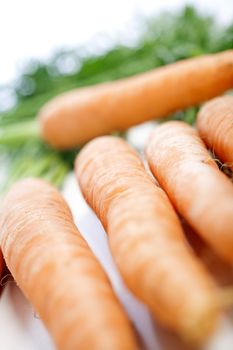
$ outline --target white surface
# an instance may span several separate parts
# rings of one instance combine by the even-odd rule
[[[32,307],[25,299],[14,283],[9,283],[2,293],[0,301],[0,350],[53,350],[55,349],[44,327],[41,322],[36,316]]]
[[[170,342],[171,337],[168,333],[163,331],[161,336],[161,330],[155,329],[151,318],[147,308],[134,298],[128,290],[124,286],[113,261],[108,246],[107,237],[99,221],[84,201],[75,180],[73,174],[67,178],[64,188],[64,195],[68,202],[72,210],[76,224],[100,261],[111,281],[117,295],[126,309],[128,314],[149,350],[188,350],[174,340]],[[9,282],[4,289],[0,299],[0,350],[55,350],[50,338],[42,323],[35,314],[33,308],[25,299],[14,283]],[[229,319],[224,319],[221,324],[217,333],[205,350],[233,350],[233,329],[232,324]]]

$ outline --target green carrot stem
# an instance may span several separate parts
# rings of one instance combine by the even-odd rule
[[[55,185],[55,186],[60,187],[63,183],[65,177],[68,173],[70,169],[69,168],[66,163],[61,163],[52,171],[46,173],[43,177]]]
[[[29,140],[38,140],[40,139],[39,130],[38,124],[36,120],[32,121],[24,122],[19,122],[15,124],[5,126],[0,128],[0,146],[10,147],[14,147]]]

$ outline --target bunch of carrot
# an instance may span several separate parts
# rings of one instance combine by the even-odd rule
[[[121,138],[110,136],[101,136],[89,142],[76,157],[75,173],[85,199],[98,216],[109,236],[109,242],[112,254],[128,288],[147,305],[155,317],[164,325],[174,330],[186,341],[196,344],[205,342],[218,325],[224,302],[222,290],[201,261],[195,254],[187,241],[179,216],[185,220],[226,263],[233,264],[233,186],[231,180],[218,167],[215,156],[233,171],[233,96],[222,96],[208,102],[198,111],[197,130],[185,123],[172,121],[156,126],[145,148],[145,156],[152,174],[145,167],[137,152]],[[107,277],[74,223],[69,208],[57,190],[45,181],[31,179],[16,184],[7,195],[2,208],[0,227],[0,243],[6,263],[13,276],[50,331],[59,349],[64,350],[86,349],[107,350],[136,349],[140,347],[133,330],[122,307],[116,298]],[[209,99],[233,87],[233,50],[222,53],[179,62],[129,79],[74,91],[56,98],[40,111],[41,131],[45,140],[55,147],[66,148],[77,146],[97,136],[117,130],[123,130],[142,121],[167,115],[171,112]]]

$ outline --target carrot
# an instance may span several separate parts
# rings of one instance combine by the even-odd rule
[[[199,261],[195,258],[184,237],[182,229],[177,216],[163,190],[154,184],[152,179],[147,173],[138,155],[127,143],[119,138],[105,136],[93,140],[83,148],[76,159],[75,170],[82,191],[85,198],[100,219],[108,234],[112,253],[125,282],[134,294],[149,306],[156,317],[165,325],[175,330],[183,337],[191,341],[200,341],[205,339],[213,330],[217,322],[218,314],[217,297],[214,283]]]
[[[146,148],[146,155],[152,172],[178,211],[187,221],[212,247],[221,257],[233,263],[233,187],[230,181],[218,168],[216,164],[209,154],[204,144],[194,129],[183,122],[173,121],[164,124],[155,128]]]
[[[115,82],[74,90],[56,97],[45,105],[38,114],[42,138],[56,148],[65,149],[75,147],[97,136],[107,134],[113,131],[125,130],[129,127],[151,119],[163,117],[173,112],[199,103],[217,95],[233,87],[233,50],[224,52],[185,60],[126,79],[119,80]]]
[[[183,222],[182,226],[184,230],[186,238],[193,249],[195,253],[201,260],[205,265],[213,277],[217,284],[222,289],[222,293],[226,293],[226,291],[231,289],[231,296],[233,291],[232,287],[233,283],[233,269],[231,264],[223,260],[215,253],[211,247],[207,245],[199,235],[195,234],[195,232],[190,226]],[[222,300],[222,305],[226,303],[226,299]],[[231,308],[232,306],[232,297],[231,299]]]
[[[224,96],[212,100],[206,103],[201,109],[198,114],[197,122],[197,126],[199,133],[203,140],[210,149],[223,161],[233,170],[233,96]]]
[[[1,244],[4,256],[8,267],[16,281],[50,331],[58,348],[64,350],[88,350],[92,349],[101,350],[137,349],[131,326],[113,292],[107,277],[74,224],[70,210],[58,191],[45,181],[33,179],[29,179],[16,184],[7,196],[2,211],[2,216],[0,228],[1,234]]]

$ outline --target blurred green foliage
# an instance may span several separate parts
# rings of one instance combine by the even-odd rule
[[[193,7],[185,7],[181,12],[176,14],[166,13],[142,23],[142,31],[137,43],[133,46],[116,45],[103,54],[99,55],[87,54],[83,48],[59,52],[47,63],[34,60],[28,63],[18,79],[13,89],[17,99],[17,105],[7,112],[0,114],[0,147],[6,158],[10,159],[7,179],[10,184],[17,179],[26,175],[34,175],[46,177],[56,184],[61,185],[65,175],[71,167],[75,152],[59,153],[42,144],[36,131],[34,119],[40,107],[52,97],[62,92],[75,88],[117,79],[129,76],[182,59],[233,48],[233,23],[226,28],[219,27],[214,19],[200,14]],[[181,111],[170,117],[185,120],[190,123],[194,122],[196,114],[196,107],[185,111]],[[25,166],[21,172],[15,170],[16,162],[25,162]],[[53,162],[40,167],[38,163],[45,164],[44,160],[52,156]],[[52,167],[58,169],[56,177],[49,176]],[[34,165],[39,169],[38,171],[34,171]],[[61,164],[63,170],[59,173]]]

